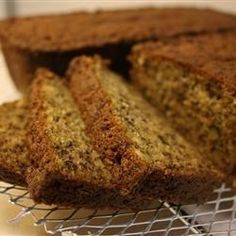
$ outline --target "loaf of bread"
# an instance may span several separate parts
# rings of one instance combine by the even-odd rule
[[[54,204],[62,206],[81,207],[125,207],[139,208],[143,206],[148,202],[143,198],[133,195],[125,197],[121,195],[119,179],[117,180],[115,171],[111,172],[109,168],[103,162],[98,152],[94,150],[85,132],[85,126],[75,103],[69,91],[62,80],[46,69],[38,70],[36,78],[32,86],[30,94],[28,139],[29,145],[29,152],[33,163],[33,167],[27,176],[28,188],[32,198],[39,203]]]
[[[171,123],[177,130],[197,147],[200,152],[216,163],[217,166],[226,173],[231,174],[235,171],[236,163],[236,55],[236,32],[224,33],[207,36],[200,36],[189,39],[184,38],[171,42],[161,43],[163,42],[145,43],[134,47],[132,54],[130,58],[133,66],[131,74],[132,80],[135,85],[146,97]]]
[[[71,58],[76,55],[97,53],[113,60],[112,67],[117,70],[123,72],[127,70],[127,62],[125,58],[133,44],[137,42],[153,39],[165,39],[182,35],[192,35],[230,30],[236,27],[236,17],[229,15],[209,10],[178,8],[149,9],[122,10],[102,11],[91,13],[80,12],[61,15],[55,15],[31,17],[7,20],[0,22],[0,36],[3,50],[11,75],[19,89],[24,90],[33,77],[32,75],[35,69],[39,66],[45,66],[58,73],[63,75]]]
[[[28,157],[26,142],[26,128],[27,118],[26,113],[27,109],[25,100],[20,100],[18,101],[4,104],[0,106],[0,180],[9,183],[26,186],[26,179],[25,177],[27,168],[30,165],[30,161]]]
[[[191,146],[173,130],[169,127],[170,125],[162,119],[161,115],[144,100],[139,93],[132,88],[119,76],[108,69],[105,61],[98,57],[88,57],[84,56],[79,58],[74,59],[67,74],[70,88],[86,125],[87,133],[96,149],[100,153],[104,161],[120,170],[120,183],[126,192],[133,192],[149,198],[157,198],[177,204],[182,203],[200,202],[206,199],[214,188],[222,182],[222,174],[214,168],[212,164],[199,154],[197,150]]]

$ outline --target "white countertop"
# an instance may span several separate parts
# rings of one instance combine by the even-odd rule
[[[42,236],[47,235],[45,232],[43,227],[35,227],[33,224],[33,220],[31,216],[32,215],[28,215],[23,218],[20,222],[14,223],[9,223],[8,221],[12,219],[20,212],[21,208],[12,204],[8,202],[8,197],[4,195],[0,194],[0,209],[1,207],[0,216],[0,235],[3,236]]]

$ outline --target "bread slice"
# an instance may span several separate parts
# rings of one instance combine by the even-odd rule
[[[30,161],[28,157],[26,142],[26,129],[27,117],[26,113],[27,109],[25,100],[20,100],[13,102],[4,104],[0,106],[0,180],[10,183],[25,186],[26,184],[25,173],[26,175],[26,170],[30,164]]]
[[[39,203],[54,204],[62,206],[83,207],[105,207],[109,206],[116,207],[122,207],[126,206],[135,208],[139,208],[145,205],[147,201],[143,199],[133,196],[123,197],[120,193],[119,183],[116,178],[116,173],[111,172],[103,162],[99,154],[94,149],[85,133],[85,126],[75,103],[68,89],[63,81],[51,72],[45,69],[37,70],[36,78],[32,86],[30,96],[29,117],[30,121],[28,133],[29,151],[34,166],[27,177],[29,191],[33,199]]]
[[[21,90],[25,89],[33,77],[32,75],[35,69],[39,66],[47,67],[56,72],[63,75],[71,58],[76,55],[97,53],[113,60],[113,68],[124,72],[128,65],[125,59],[131,47],[134,43],[152,39],[163,39],[185,35],[192,35],[230,30],[236,28],[236,17],[211,10],[178,8],[166,8],[160,9],[150,8],[148,9],[134,9],[122,10],[102,11],[91,13],[79,12],[66,14],[42,16],[20,18],[5,20],[0,23],[0,35],[3,51],[11,74],[16,84]]]
[[[236,33],[231,33],[217,34],[209,36],[200,36],[189,39],[183,38],[173,42],[163,43],[159,42],[147,43],[134,47],[131,57],[133,67],[131,74],[133,82],[146,97],[171,123],[177,130],[197,147],[207,158],[212,160],[217,166],[227,174],[231,174],[235,171],[236,163],[236,74]]]
[[[207,198],[215,186],[219,185],[222,180],[222,174],[215,169],[211,163],[198,154],[197,150],[191,146],[173,130],[169,126],[144,99],[119,76],[108,69],[105,62],[100,57],[88,57],[84,56],[79,58],[74,59],[70,66],[68,73],[70,88],[87,127],[87,132],[90,137],[93,144],[105,162],[112,163],[120,170],[120,183],[126,191],[134,192],[143,196],[151,198],[158,198],[177,204],[181,203],[200,202]]]

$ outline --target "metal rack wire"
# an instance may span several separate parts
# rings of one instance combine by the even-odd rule
[[[128,210],[117,210],[105,209],[101,210],[97,209],[91,210],[80,208],[75,209],[61,208],[54,206],[39,205],[34,203],[29,197],[28,193],[25,188],[0,182],[0,194],[4,194],[9,196],[9,201],[19,207],[19,214],[13,219],[9,221],[13,223],[21,221],[25,215],[30,214],[33,218],[35,226],[43,226],[48,234],[60,234],[64,236],[87,235],[153,235],[157,236],[161,235],[165,236],[178,235],[236,235],[236,197],[232,191],[223,184],[220,188],[215,190],[212,194],[210,200],[203,205],[183,205],[179,206],[171,205],[165,202],[157,201],[152,203],[148,208],[140,210],[136,212]]]

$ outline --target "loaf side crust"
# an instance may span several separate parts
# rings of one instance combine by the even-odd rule
[[[101,11],[91,13],[79,12],[64,14],[32,17],[18,18],[2,21],[0,24],[0,37],[7,40],[13,46],[35,52],[50,52],[57,51],[61,52],[91,47],[100,47],[107,44],[116,44],[123,41],[132,42],[176,36],[183,34],[193,35],[199,33],[225,31],[235,29],[236,25],[236,20],[235,16],[205,9],[183,8],[165,8],[161,9],[149,8],[143,9],[136,9]]]

